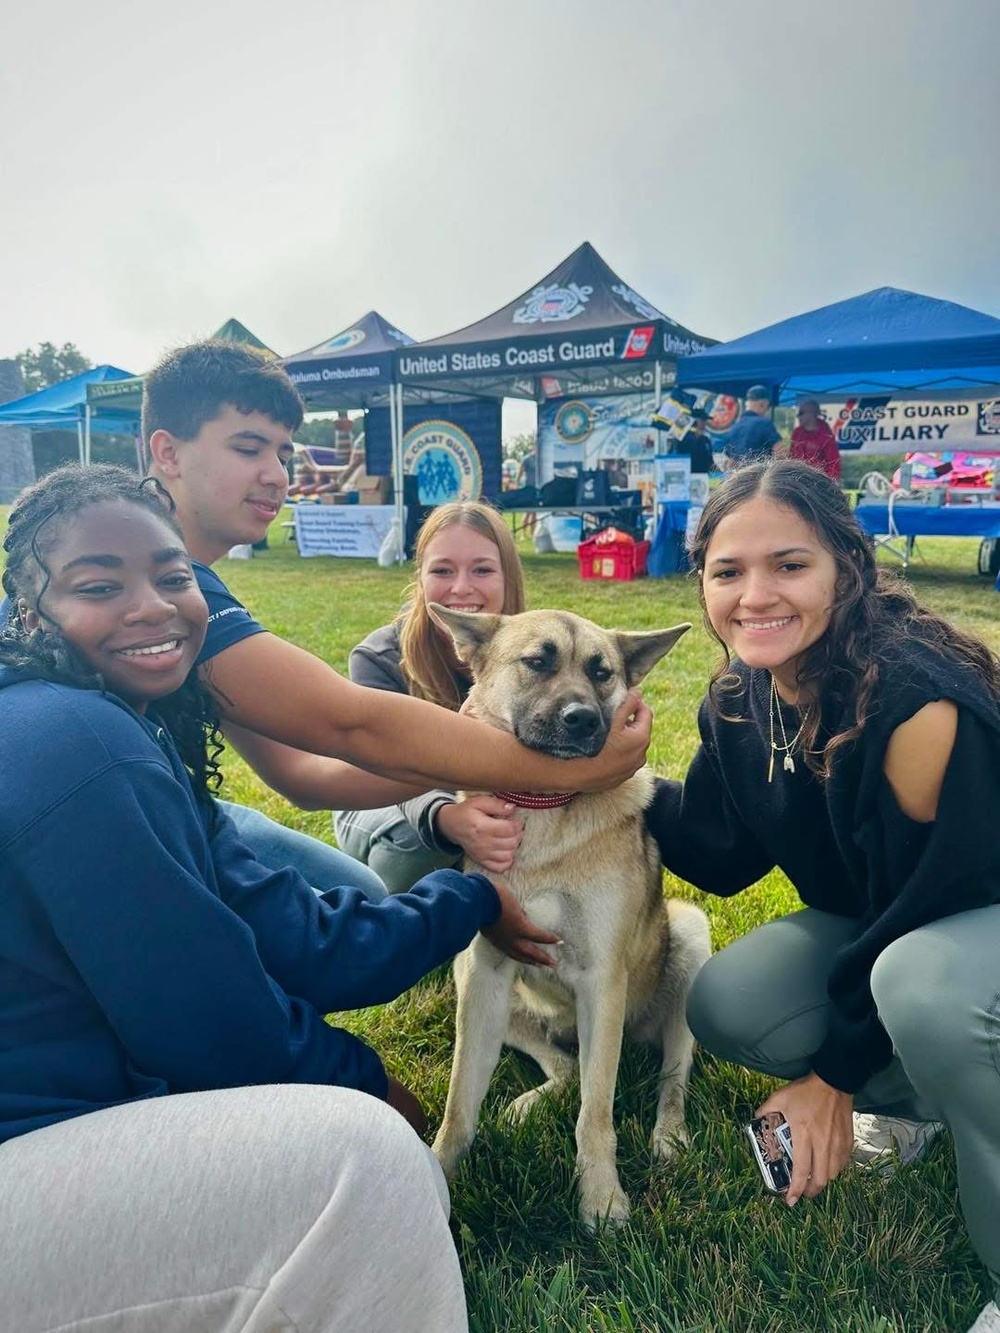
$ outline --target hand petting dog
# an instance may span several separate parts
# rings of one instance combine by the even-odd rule
[[[481,932],[496,948],[518,962],[549,967],[555,967],[556,959],[539,946],[543,944],[560,945],[564,942],[556,935],[534,924],[524,911],[515,895],[507,888],[494,880],[493,883],[501,902],[501,915],[493,925]]]
[[[491,794],[479,794],[457,803],[440,805],[435,816],[435,827],[450,841],[462,849],[465,855],[491,873],[502,874],[510,868],[523,834],[523,823],[512,816],[514,806]]]

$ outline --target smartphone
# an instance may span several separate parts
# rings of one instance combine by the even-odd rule
[[[790,1186],[792,1170],[792,1149],[790,1128],[781,1112],[772,1112],[753,1120],[745,1128],[767,1189],[777,1193],[785,1193]]]

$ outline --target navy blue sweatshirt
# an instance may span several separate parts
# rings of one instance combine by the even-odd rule
[[[299,874],[261,867],[213,802],[198,801],[170,738],[151,713],[143,719],[114,696],[22,678],[0,667],[0,1141],[71,1116],[146,1096],[280,1081],[344,1085],[385,1098],[388,1082],[378,1056],[360,1039],[323,1021],[325,1013],[388,1002],[463,948],[499,915],[498,895],[485,877],[443,870],[427,876],[409,892],[371,905],[357,889],[335,890],[320,901]]]

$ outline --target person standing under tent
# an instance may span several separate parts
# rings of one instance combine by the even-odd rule
[[[841,474],[841,458],[832,429],[821,414],[819,401],[809,398],[800,402],[797,412],[798,422],[792,432],[788,456],[818,468],[833,480],[839,482]]]
[[[771,418],[771,393],[764,385],[753,385],[746,393],[743,412],[724,437],[724,450],[727,471],[745,464],[772,457],[774,446],[782,439]]]

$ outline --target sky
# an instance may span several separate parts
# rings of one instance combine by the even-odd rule
[[[587,239],[630,286],[696,333],[727,340],[789,316],[884,285],[906,288],[1000,315],[1000,2],[990,0],[634,0],[626,5],[584,0],[298,0],[294,2],[179,0],[157,7],[110,1],[41,0],[5,8],[0,66],[0,359],[42,342],[72,342],[91,359],[141,373],[167,348],[208,334],[233,315],[283,355],[317,344],[373,308],[418,340],[474,323],[531,286]],[[505,415],[506,432],[530,425],[531,405]]]

